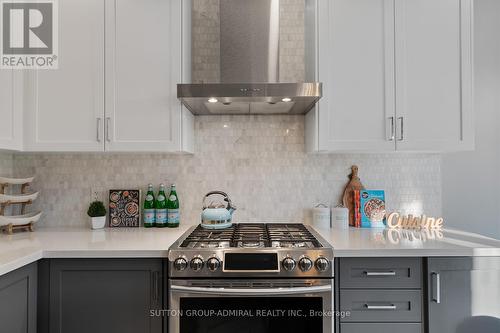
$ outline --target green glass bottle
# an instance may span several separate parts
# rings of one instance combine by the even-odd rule
[[[155,200],[154,195],[153,186],[154,185],[150,184],[148,186],[148,190],[145,197],[143,208],[143,221],[144,227],[148,228],[156,226],[155,225]]]
[[[167,203],[167,211],[168,217],[167,226],[171,228],[174,228],[179,226],[180,220],[180,211],[179,200],[176,191],[176,185],[172,183],[171,187],[170,192]]]
[[[165,193],[165,188],[164,184],[160,184],[158,195],[155,202],[155,209],[156,219],[155,223],[156,227],[160,228],[168,226],[167,225],[167,199]]]

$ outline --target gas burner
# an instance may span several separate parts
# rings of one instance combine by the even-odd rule
[[[273,225],[271,228],[273,232],[280,233],[278,232],[285,233],[295,232],[297,233],[301,232],[304,230],[300,227],[296,227],[288,225],[283,226]]]
[[[227,241],[219,241],[221,242],[215,241],[191,241],[184,245],[183,247],[190,248],[208,248],[206,249],[215,248],[229,248],[231,244]]]
[[[227,248],[232,247],[230,243],[233,235],[234,229],[233,227],[221,230],[208,230],[204,229],[200,226],[196,227],[186,239],[185,239],[181,245],[181,247],[190,248]]]
[[[273,241],[271,245],[271,247],[276,248],[313,248],[315,247],[313,243],[311,242],[302,242],[298,241],[298,242],[278,241]]]
[[[261,248],[265,247],[265,243],[262,241],[257,240],[253,241],[249,241],[248,240],[244,241],[241,241],[237,242],[237,247],[242,248]]]

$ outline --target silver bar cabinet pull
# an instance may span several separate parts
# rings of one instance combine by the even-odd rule
[[[390,122],[390,134],[388,140],[390,141],[394,141],[395,139],[395,117],[393,116],[388,118]]]
[[[159,290],[159,280],[160,276],[159,272],[155,271],[157,272],[153,272],[153,277],[152,275],[153,281],[153,299],[154,301],[158,301],[160,299]]]
[[[202,294],[229,295],[244,295],[248,296],[275,295],[308,294],[322,292],[331,292],[332,288],[330,285],[306,287],[277,288],[224,288],[202,287],[182,286],[172,285],[170,289],[173,292],[183,292],[195,294],[195,293]]]
[[[99,117],[97,118],[96,131],[96,138],[97,142],[101,142],[101,134],[100,136],[101,130],[101,118]]]
[[[394,271],[384,271],[376,272],[366,271],[364,272],[366,276],[396,276],[396,272]]]
[[[438,304],[440,303],[440,293],[441,295],[440,286],[440,274],[435,272],[432,272],[431,275],[431,279],[432,285],[431,283],[432,293],[432,301]]]
[[[404,140],[404,117],[398,117],[398,119],[400,124],[399,128],[400,132],[400,138],[397,140],[402,141]]]
[[[106,117],[106,141],[109,142],[111,141],[110,136],[109,126],[111,118],[110,117]]]
[[[375,305],[365,304],[366,309],[371,310],[395,310],[397,309],[396,305],[392,304],[384,305]]]

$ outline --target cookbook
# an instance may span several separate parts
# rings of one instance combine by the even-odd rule
[[[361,190],[355,195],[356,207],[356,226],[366,228],[384,228],[386,225],[386,216],[385,193],[383,190]]]

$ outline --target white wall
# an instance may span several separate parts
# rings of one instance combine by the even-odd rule
[[[500,0],[475,0],[475,55],[475,98],[476,148],[474,152],[452,154],[443,156],[442,168],[443,196],[443,213],[448,226],[476,232],[500,239],[500,66]]]

